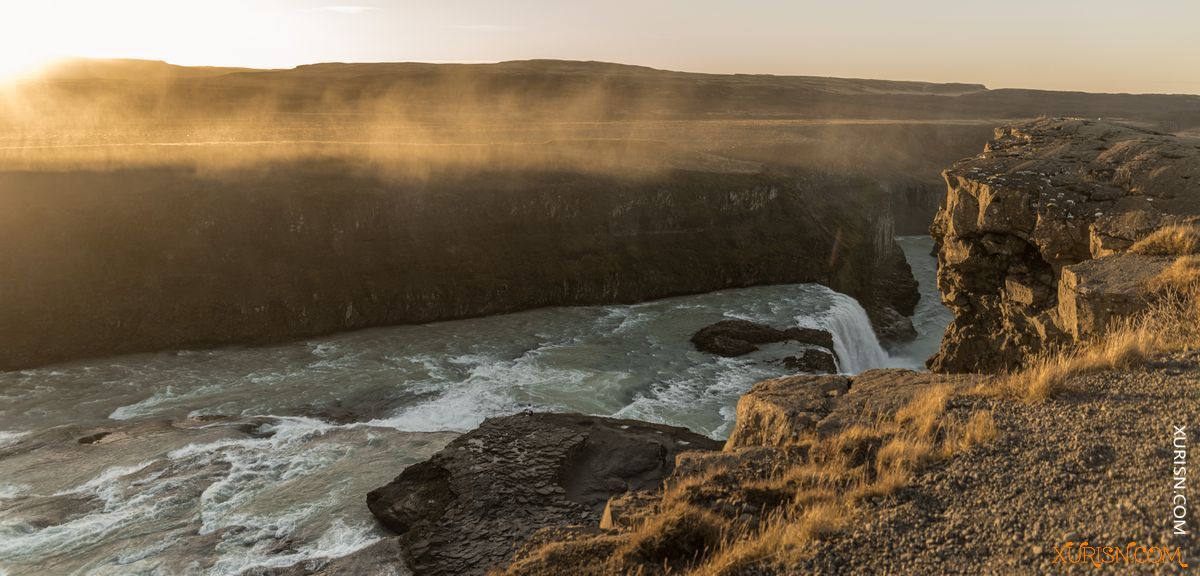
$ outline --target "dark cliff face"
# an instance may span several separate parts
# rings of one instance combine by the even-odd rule
[[[599,524],[607,500],[617,494],[659,489],[663,478],[672,472],[677,455],[684,451],[719,451],[722,443],[681,428],[643,422],[571,414],[529,413],[486,420],[476,429],[456,439],[427,461],[410,466],[390,483],[367,494],[367,507],[384,526],[396,533],[409,567],[417,574],[459,576],[485,574],[506,564],[517,547],[540,529]]]
[[[1001,128],[982,154],[958,163],[944,173],[948,184],[947,201],[934,222],[933,233],[940,246],[938,282],[944,302],[956,315],[945,334],[940,352],[928,361],[932,370],[948,372],[996,372],[1021,365],[1031,354],[1098,335],[1111,320],[1134,312],[1145,303],[1145,282],[1170,260],[1125,253],[1132,244],[1166,225],[1187,221],[1200,213],[1200,141],[1087,120],[1048,119]]]
[[[887,307],[909,315],[916,298],[915,284],[890,234],[879,187],[868,181],[811,174],[728,174],[676,171],[633,179],[573,172],[493,172],[449,173],[420,180],[395,181],[333,161],[273,165],[270,169],[214,175],[179,169],[135,169],[104,172],[9,172],[0,174],[0,313],[0,368],[11,369],[88,356],[189,347],[268,342],[365,327],[495,314],[542,306],[628,302],[756,284],[818,282],[857,297],[876,314]]]

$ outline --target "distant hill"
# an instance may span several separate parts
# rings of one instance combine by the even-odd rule
[[[99,96],[116,106],[124,100],[145,114],[228,115],[253,106],[257,113],[403,112],[421,118],[469,113],[509,118],[576,120],[726,118],[1009,119],[1048,116],[1077,116],[1138,123],[1167,131],[1179,131],[1200,126],[1200,96],[1105,94],[1014,89],[991,90],[980,84],[916,82],[795,76],[687,73],[612,63],[553,60],[530,60],[480,64],[378,63],[323,63],[276,70],[179,66],[157,61],[125,60],[71,60],[55,66],[25,88],[39,98],[64,99],[74,106],[89,106]]]
[[[249,68],[194,66],[181,66],[155,60],[121,59],[99,59],[73,58],[54,63],[37,76],[37,80],[77,80],[96,79],[150,81],[185,78],[208,78],[238,72],[245,72],[255,70]]]
[[[156,60],[74,58],[52,65],[36,78],[43,81],[99,79],[140,81],[209,78],[234,74],[250,74],[262,79],[329,78],[345,79],[389,76],[397,79],[427,75],[463,76],[480,75],[502,76],[542,75],[681,80],[723,82],[747,86],[784,86],[847,94],[930,94],[957,95],[987,90],[981,84],[939,83],[803,76],[749,75],[743,74],[727,75],[670,71],[641,66],[602,62],[543,59],[511,61],[484,64],[422,63],[418,62],[350,63],[322,63],[303,65],[290,69],[257,69],[249,68],[180,66]]]
[[[984,85],[953,83],[943,84],[924,82],[854,79],[807,76],[782,76],[763,74],[713,74],[670,71],[641,66],[590,61],[538,59],[534,60],[506,61],[492,64],[366,63],[353,64],[339,63],[326,63],[300,66],[289,70],[277,70],[271,72],[279,77],[307,76],[352,77],[356,76],[442,74],[457,75],[539,75],[601,77],[612,79],[664,80],[719,83],[750,88],[782,87],[799,88],[838,94],[929,94],[956,95],[987,90]]]

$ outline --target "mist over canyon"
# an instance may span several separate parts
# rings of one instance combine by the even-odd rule
[[[75,60],[0,90],[0,556],[0,574],[755,574],[1051,570],[1052,558],[1006,536],[1024,530],[1044,548],[1065,538],[1159,538],[1161,520],[1146,511],[1155,462],[1151,423],[1128,414],[1191,414],[1199,370],[1191,321],[1194,310],[1200,97],[986,89],[980,85],[778,76],[693,74],[598,62],[535,60],[493,64],[327,63],[280,70],[175,66],[153,61]],[[1103,484],[1121,503],[1095,519],[1053,497],[1055,489],[1101,509],[1087,489]],[[965,558],[952,548],[977,539],[996,544]],[[1101,391],[1119,400],[1069,395],[1078,389]],[[854,549],[886,550],[882,561]],[[1176,546],[1194,558],[1195,541]]]

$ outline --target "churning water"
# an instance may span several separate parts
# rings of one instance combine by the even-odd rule
[[[830,329],[840,369],[847,373],[885,366],[917,368],[934,349],[949,316],[936,300],[928,238],[900,240],[922,286],[922,303],[914,320],[923,338],[888,355],[875,338],[863,308],[851,298],[817,285],[768,286],[667,299],[636,305],[544,309],[508,315],[419,326],[373,329],[280,346],[124,356],[0,374],[0,574],[233,574],[254,567],[276,567],[347,554],[383,536],[365,508],[364,495],[488,417],[529,409],[574,411],[670,423],[719,437],[728,433],[736,400],[754,381],[789,373],[778,361],[801,350],[786,342],[737,359],[718,358],[693,350],[688,340],[697,329],[724,318],[741,318],[782,327],[801,325]]]

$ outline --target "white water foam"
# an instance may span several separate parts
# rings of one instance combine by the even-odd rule
[[[77,518],[65,523],[31,531],[19,525],[0,525],[0,560],[11,559],[21,555],[35,554],[48,557],[66,553],[78,547],[87,547],[88,543],[118,534],[121,530],[138,521],[144,521],[157,515],[159,511],[153,491],[129,496],[125,494],[119,482],[120,478],[140,471],[153,464],[152,460],[133,466],[109,468],[95,478],[73,489],[56,493],[55,497],[73,494],[90,494],[102,501],[104,505],[99,511]]]
[[[304,546],[285,554],[276,554],[268,557],[253,551],[221,557],[210,570],[210,574],[240,574],[252,568],[277,568],[291,566],[304,562],[325,558],[336,558],[350,554],[379,541],[380,537],[372,535],[371,527],[367,525],[351,525],[338,518],[321,535],[314,544]],[[312,512],[305,510],[305,515]]]
[[[13,499],[23,495],[31,491],[32,487],[25,484],[0,484],[0,500]]]
[[[164,390],[133,404],[119,407],[109,414],[108,418],[114,420],[128,420],[150,415],[158,412],[163,405],[192,398],[198,398],[220,390],[220,386],[215,384],[196,387],[185,392],[177,392],[175,386],[167,385]]]
[[[22,432],[0,431],[0,447],[4,447],[18,442],[23,437],[30,433],[26,431]]]
[[[694,431],[710,435],[715,438],[723,438],[728,435],[734,421],[735,411],[729,408],[754,382],[776,375],[753,360],[738,358],[718,358],[715,362],[714,370],[698,373],[686,371],[673,378],[654,386],[652,390],[639,394],[628,404],[610,416],[677,425],[681,415],[708,412],[718,415],[717,423],[708,427],[689,421],[689,427]]]
[[[229,438],[203,443],[193,443],[169,452],[164,459],[149,460],[130,466],[111,467],[76,487],[56,492],[52,496],[84,495],[98,499],[101,507],[61,524],[34,530],[20,522],[0,525],[0,562],[33,556],[52,557],[93,549],[96,543],[116,538],[140,525],[168,519],[187,497],[200,474],[216,478],[200,495],[197,510],[200,535],[230,529],[217,546],[212,574],[234,574],[255,566],[278,567],[310,560],[342,556],[379,540],[373,523],[334,516],[317,537],[281,554],[276,543],[288,540],[314,518],[332,514],[345,494],[333,489],[325,497],[302,500],[282,510],[260,507],[277,486],[304,486],[303,481],[344,456],[351,444],[319,441],[330,431],[357,428],[363,424],[339,426],[306,417],[270,417],[275,422],[260,429],[275,434],[264,438]],[[162,573],[154,567],[166,550],[175,545],[181,536],[168,534],[148,547],[124,549],[107,560],[113,565],[89,568],[89,573]],[[28,493],[28,487],[0,485],[0,496]]]
[[[433,383],[433,387],[441,392],[437,397],[403,409],[388,418],[370,421],[367,425],[393,428],[402,431],[418,432],[455,431],[464,432],[476,427],[487,417],[512,414],[530,406],[530,398],[540,386],[554,386],[561,387],[579,383],[589,375],[583,371],[547,366],[539,362],[539,356],[554,347],[548,346],[528,353],[514,360],[507,360],[478,355],[465,355],[452,358],[450,362],[470,369],[465,381],[447,389],[443,383]]]

